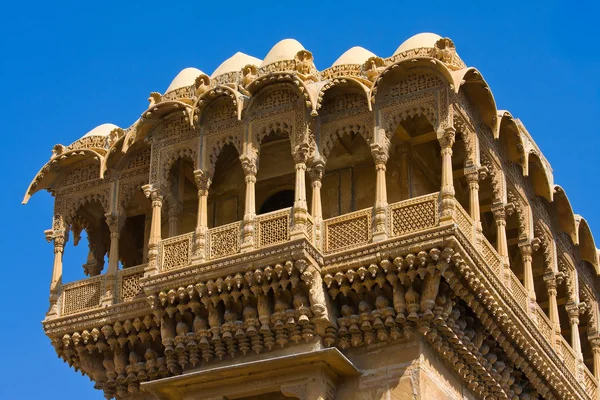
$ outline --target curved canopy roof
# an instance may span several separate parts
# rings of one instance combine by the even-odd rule
[[[418,48],[432,48],[439,39],[442,39],[442,37],[434,33],[420,33],[411,37],[405,41],[398,47],[394,53],[394,55],[410,50]]]
[[[179,72],[175,78],[174,78],[165,92],[166,93],[170,92],[183,87],[189,86],[194,84],[195,80],[199,75],[204,74],[201,70],[192,67],[188,67]]]
[[[254,65],[259,66],[263,61],[259,59],[241,52],[237,52],[231,57],[221,63],[215,70],[212,74],[211,78],[231,72],[235,72],[239,71],[247,65]]]
[[[260,66],[264,66],[278,61],[287,60],[293,60],[296,54],[301,50],[305,50],[301,43],[294,39],[284,39],[274,45],[265,57],[263,61]]]
[[[332,65],[333,66],[351,64],[362,64],[371,57],[377,56],[375,54],[364,48],[359,46],[356,46],[351,48],[342,54]]]

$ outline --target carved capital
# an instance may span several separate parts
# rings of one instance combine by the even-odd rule
[[[243,155],[241,156],[240,157],[240,161],[242,165],[243,170],[246,177],[250,176],[254,176],[255,178],[257,171],[258,167],[258,163],[256,158],[247,156],[248,155]]]
[[[377,143],[372,143],[370,147],[371,147],[371,153],[375,162],[376,166],[384,166],[387,162],[389,157],[388,150],[388,146],[382,146],[381,144]]]
[[[323,177],[325,167],[323,161],[317,161],[311,164],[308,171],[308,173],[310,178],[313,183],[318,182],[320,183]]]
[[[294,147],[293,156],[294,161],[296,164],[305,163],[307,162],[310,151],[310,147],[307,143],[303,142]]]
[[[111,237],[114,234],[119,234],[125,222],[125,218],[122,216],[118,214],[114,213],[107,213],[105,214],[106,222],[107,224],[111,233]]]
[[[195,170],[194,173],[194,177],[197,187],[200,192],[205,191],[207,192],[212,182],[211,178],[209,177],[208,173],[202,170]]]
[[[446,150],[450,150],[455,142],[456,131],[454,127],[447,127],[438,132],[438,140],[442,149],[442,151]]]
[[[155,206],[155,202],[160,202],[160,205],[162,205],[163,197],[164,197],[160,189],[158,188],[154,185],[150,184],[142,185],[142,189],[145,196],[151,200],[153,204],[151,205]]]
[[[497,224],[505,224],[506,222],[506,212],[505,208],[501,205],[497,205],[492,207],[492,212],[494,216],[494,218]]]

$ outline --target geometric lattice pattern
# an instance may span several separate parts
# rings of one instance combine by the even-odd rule
[[[311,216],[309,214],[305,227],[305,231],[307,235],[309,242],[314,244],[313,239],[314,241],[314,224]]]
[[[103,275],[68,284],[63,287],[62,315],[68,315],[92,309],[100,306],[100,299],[104,290],[104,281],[105,275]]]
[[[560,341],[565,365],[569,371],[570,371],[576,376],[578,376],[576,365],[576,357],[573,351],[566,341],[561,337],[562,340]]]
[[[360,211],[333,218],[325,221],[325,252],[327,253],[344,249],[353,246],[365,244],[369,242],[371,238],[371,209],[367,209]]]
[[[461,205],[457,203],[456,211],[455,215],[457,224],[459,229],[465,236],[471,240],[473,239],[474,232],[473,231],[473,225],[472,221],[470,217],[462,207]]]
[[[124,270],[118,272],[119,276],[118,281],[119,298],[121,302],[131,300],[138,296],[141,292],[140,279],[144,274],[144,269],[147,265],[140,265],[140,266],[128,268]]]
[[[528,311],[528,298],[527,293],[524,287],[519,280],[514,274],[511,274],[511,290],[513,297],[521,308],[526,312]]]
[[[231,224],[226,225],[211,229],[208,231],[209,255],[210,260],[238,253],[240,249],[240,243],[241,225],[239,221]]]
[[[547,342],[553,346],[552,339],[553,341],[553,330],[552,325],[550,321],[541,308],[536,304],[535,312],[537,321],[537,325],[544,338]]]
[[[391,236],[393,237],[417,231],[423,229],[435,226],[437,221],[437,200],[428,195],[428,198],[413,199],[409,202],[402,202],[392,206],[391,211]]]
[[[190,264],[191,260],[191,252],[193,231],[185,234],[166,239],[161,242],[162,251],[160,252],[162,264],[162,269],[166,271],[182,267]]]
[[[290,209],[286,209],[286,210],[263,216],[257,217],[257,228],[258,246],[262,247],[287,241],[289,238],[289,229]]]
[[[501,269],[502,263],[501,258],[497,252],[487,240],[483,240],[479,243],[481,243],[481,249],[484,259],[486,263],[494,272],[497,276],[501,277]]]

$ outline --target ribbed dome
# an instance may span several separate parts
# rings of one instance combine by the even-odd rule
[[[106,123],[96,127],[84,135],[82,138],[93,136],[101,136],[105,137],[109,135],[112,130],[117,129],[120,127],[110,123]]]
[[[442,39],[442,37],[434,33],[420,33],[413,36],[408,39],[401,44],[394,53],[394,55],[404,52],[408,50],[419,48],[432,48],[439,39]]]
[[[173,80],[165,92],[166,93],[170,92],[174,90],[194,84],[195,80],[199,75],[203,74],[203,72],[196,68],[190,67],[182,70],[178,74]]]
[[[297,40],[293,39],[284,39],[277,43],[269,52],[260,66],[267,65],[277,61],[286,60],[292,60],[299,51],[304,50],[304,47]]]
[[[332,66],[351,64],[362,64],[371,57],[375,56],[375,54],[364,48],[359,46],[356,46],[351,48],[344,53],[334,62]]]
[[[262,60],[252,56],[239,52],[237,52],[231,57],[226,60],[219,65],[216,70],[212,73],[211,78],[231,72],[236,72],[241,70],[245,66],[250,64],[258,66],[261,64]]]

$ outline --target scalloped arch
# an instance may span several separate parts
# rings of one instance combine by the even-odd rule
[[[496,103],[492,91],[480,72],[474,67],[467,68],[452,72],[454,90],[457,95],[463,90],[470,103],[478,109],[482,122],[486,124],[490,129],[494,130],[497,122],[497,112]]]
[[[295,72],[274,72],[257,79],[250,83],[246,88],[251,95],[249,102],[245,109],[250,112],[258,94],[269,86],[280,83],[286,83],[295,88],[299,92],[300,97],[304,99],[306,107],[313,110],[316,103],[316,95],[307,83]]]
[[[231,87],[224,85],[218,85],[202,94],[193,104],[191,113],[193,114],[195,123],[197,115],[197,122],[202,123],[203,115],[207,107],[215,100],[220,97],[230,97],[236,111],[237,120],[241,120],[243,111],[246,101],[246,96]]]
[[[495,140],[500,140],[504,147],[510,161],[514,162],[521,166],[523,171],[527,171],[526,159],[524,151],[525,147],[519,128],[510,112],[503,110],[499,110],[497,113],[497,122],[494,127],[493,134]]]
[[[350,86],[359,88],[364,95],[367,100],[368,111],[372,111],[372,103],[368,100],[369,98],[370,88],[363,83],[359,80],[353,77],[345,76],[337,77],[326,83],[319,89],[317,96],[317,100],[314,106],[313,110],[319,110],[322,106],[325,97],[329,90],[335,87],[339,88],[341,86]]]
[[[441,62],[431,57],[416,57],[418,58],[403,59],[392,64],[383,69],[376,77],[374,83],[369,92],[368,101],[375,104],[377,92],[384,82],[386,75],[390,76],[389,73],[393,71],[396,72],[406,72],[416,68],[422,68],[429,69],[434,72],[436,76],[441,77],[448,85],[453,87],[454,81],[451,71]]]

